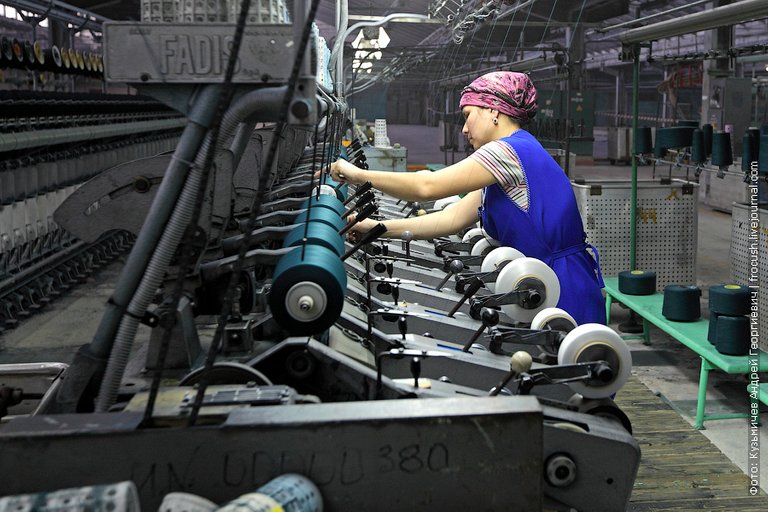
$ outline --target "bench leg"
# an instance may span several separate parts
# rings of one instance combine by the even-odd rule
[[[606,313],[606,325],[609,325],[610,323],[611,303],[612,305],[613,300],[610,294],[606,293],[606,301],[605,305]]]
[[[643,335],[642,333],[643,344],[648,346],[651,345],[650,334],[650,323],[644,317],[643,320]]]
[[[709,372],[712,368],[709,362],[702,357],[701,362],[700,380],[699,385],[696,415],[695,424],[696,429],[700,430],[704,429],[705,404]]]

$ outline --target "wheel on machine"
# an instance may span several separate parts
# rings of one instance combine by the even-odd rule
[[[612,329],[601,324],[590,323],[579,326],[572,330],[564,339],[558,352],[558,365],[567,365],[604,360],[612,367],[613,377],[607,382],[572,382],[568,384],[573,391],[579,393],[586,398],[606,398],[617,392],[626,382],[630,375],[632,360],[629,349],[623,339]]]
[[[213,366],[208,374],[206,380],[208,385],[246,384],[250,382],[254,382],[258,385],[272,385],[272,382],[264,374],[253,368],[244,364],[233,362],[216,362]],[[200,382],[204,373],[204,368],[197,368],[189,373],[179,381],[179,386],[192,386]]]
[[[484,256],[491,252],[495,248],[499,246],[499,244],[496,240],[489,238],[484,238],[477,241],[473,246],[470,253],[473,256]]]
[[[543,262],[537,259],[528,257],[522,257],[508,263],[500,272],[495,287],[495,294],[502,294],[517,290],[534,289],[538,291],[538,303],[533,297],[528,304],[513,304],[501,306],[502,311],[515,321],[530,323],[539,311],[547,308],[556,306],[560,297],[560,287],[558,278],[552,269]]]
[[[538,312],[531,323],[531,329],[543,330],[546,329],[561,331],[567,333],[571,331],[579,325],[577,323],[569,313],[559,308],[553,307],[544,309]]]
[[[481,273],[488,273],[497,270],[500,264],[504,262],[512,261],[519,258],[524,257],[524,254],[518,250],[511,247],[503,247],[505,246],[492,249],[484,258],[481,267]],[[495,282],[489,282],[484,285],[493,293],[495,290]]]

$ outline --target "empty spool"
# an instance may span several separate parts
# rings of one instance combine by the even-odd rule
[[[497,270],[502,263],[512,261],[519,258],[524,257],[523,253],[511,247],[502,246],[492,250],[485,256],[481,265],[481,273],[489,273]],[[495,282],[488,282],[484,285],[493,293],[495,289]]]
[[[483,238],[476,242],[473,246],[470,252],[470,255],[475,256],[484,256],[488,254],[495,248],[499,246],[499,242],[491,238]]]
[[[487,236],[484,230],[478,227],[469,229],[462,237],[462,242],[467,243],[471,243],[473,244]]]
[[[546,308],[538,312],[531,323],[531,329],[543,330],[548,329],[567,333],[575,329],[578,325],[574,318],[564,310],[560,308],[552,307],[554,308]]]

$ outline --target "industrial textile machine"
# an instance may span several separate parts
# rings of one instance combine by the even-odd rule
[[[185,490],[222,503],[287,472],[302,474],[318,485],[326,510],[625,510],[641,456],[627,417],[611,400],[630,375],[630,350],[613,330],[596,324],[578,325],[557,304],[560,291],[556,276],[544,263],[492,242],[480,229],[442,240],[387,239],[380,226],[353,244],[345,239],[349,218],[410,216],[443,207],[451,201],[416,205],[386,197],[365,185],[351,187],[314,174],[339,157],[366,166],[360,140],[341,145],[352,120],[341,90],[318,79],[341,57],[339,48],[331,56],[311,26],[316,2],[298,0],[273,23],[251,23],[233,7],[229,19],[193,23],[182,18],[105,25],[105,72],[108,79],[127,83],[184,115],[188,119],[174,150],[131,160],[99,172],[63,199],[53,218],[75,239],[90,243],[116,231],[135,241],[94,338],[82,346],[72,364],[3,365],[0,369],[0,469],[3,494],[18,494],[127,480],[135,482],[144,510],[156,508],[166,493]]]

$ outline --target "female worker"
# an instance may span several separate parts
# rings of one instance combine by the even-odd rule
[[[456,233],[479,221],[488,234],[505,246],[514,247],[527,256],[542,260],[554,270],[560,282],[561,294],[558,306],[568,312],[580,324],[591,322],[605,323],[604,301],[600,290],[603,286],[597,262],[587,250],[582,222],[570,182],[559,166],[535,138],[521,127],[535,116],[537,109],[537,93],[527,74],[512,72],[492,72],[479,77],[462,91],[460,106],[466,122],[462,131],[476,151],[467,158],[438,172],[399,173],[363,170],[342,159],[331,165],[331,176],[336,181],[358,184],[370,181],[374,187],[396,198],[412,201],[426,201],[466,193],[460,201],[443,210],[419,217],[383,221],[389,237],[400,237],[404,231],[411,231],[416,239],[428,239]],[[361,222],[354,229],[358,232],[366,232],[379,222],[368,219]]]

